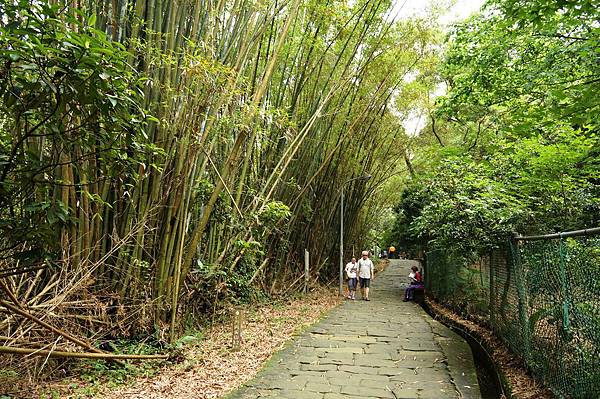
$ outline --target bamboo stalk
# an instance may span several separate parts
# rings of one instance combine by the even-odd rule
[[[49,357],[72,358],[94,359],[109,360],[155,360],[168,359],[170,355],[133,355],[121,354],[78,352],[70,352],[35,349],[0,346],[0,353],[39,356]]]
[[[33,346],[41,348],[43,348],[49,345],[50,344],[38,342],[31,342],[25,339],[12,337],[1,335],[0,336],[0,341],[8,342],[12,342],[25,345]],[[58,349],[66,351],[66,349],[60,348]]]
[[[196,248],[209,220],[209,216],[220,194],[224,187],[222,181],[228,179],[234,164],[237,159],[239,151],[247,133],[242,131],[238,136],[225,163],[221,174],[222,178],[216,185],[206,206],[206,208],[197,226],[193,232],[184,263],[184,276],[189,271]],[[294,0],[290,14],[286,19],[283,29],[283,31],[280,35],[274,57],[271,60],[260,84],[252,99],[253,109],[258,105],[267,88],[267,85],[273,71],[277,57],[286,39],[290,24],[298,8],[300,0]]]

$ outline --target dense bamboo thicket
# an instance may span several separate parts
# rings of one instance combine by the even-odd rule
[[[183,321],[207,316],[219,303],[249,300],[253,294],[291,292],[302,275],[300,257],[306,247],[310,252],[314,278],[326,280],[336,274],[340,190],[345,181],[368,173],[374,178],[346,185],[346,241],[365,246],[378,214],[379,187],[396,171],[405,154],[404,135],[394,103],[402,85],[432,60],[434,30],[422,20],[394,21],[389,0],[366,0],[356,2],[299,0],[265,2],[250,0],[167,1],[163,0],[90,0],[46,3],[9,0],[0,5],[2,33],[2,106],[0,110],[0,195],[3,235],[0,277],[3,298],[35,313],[61,320],[62,326],[88,326],[88,335],[125,335],[154,328],[176,335]],[[9,313],[0,326],[10,336],[31,334],[17,316]]]

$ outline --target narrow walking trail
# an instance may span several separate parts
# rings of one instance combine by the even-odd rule
[[[265,397],[295,399],[319,399],[428,398],[435,399],[458,398],[481,398],[472,355],[469,346],[461,337],[433,319],[416,304],[402,301],[403,291],[410,268],[416,263],[406,260],[392,260],[389,266],[372,281],[371,301],[348,301],[335,309],[319,323],[309,329],[285,349],[276,354],[259,374],[242,388],[229,395],[229,399],[244,399]]]

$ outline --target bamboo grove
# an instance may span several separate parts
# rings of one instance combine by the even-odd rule
[[[423,20],[394,21],[389,1],[290,0],[286,1],[223,0],[87,0],[51,3],[3,0],[0,4],[1,24],[0,192],[2,241],[0,279],[3,299],[39,313],[56,315],[63,326],[87,327],[89,336],[131,334],[156,328],[176,336],[183,321],[205,317],[221,303],[248,300],[253,294],[293,291],[302,275],[300,255],[308,248],[315,279],[335,276],[341,186],[348,180],[369,173],[372,180],[346,185],[346,240],[363,245],[380,212],[375,198],[406,155],[403,130],[394,103],[408,76],[416,75],[434,60],[435,29]],[[5,332],[24,328],[10,311],[0,325]]]

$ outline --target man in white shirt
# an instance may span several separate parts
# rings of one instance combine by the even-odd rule
[[[356,260],[357,259],[353,257],[351,261],[346,265],[345,269],[348,280],[348,284],[349,292],[348,299],[355,300],[355,295],[357,283],[357,277],[358,265]]]
[[[358,273],[360,281],[361,290],[362,298],[367,301],[370,301],[369,297],[369,293],[370,281],[374,274],[374,267],[372,262],[369,258],[369,254],[368,251],[362,251],[362,258],[358,262]]]

